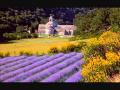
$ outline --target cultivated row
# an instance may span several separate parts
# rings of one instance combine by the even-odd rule
[[[46,55],[42,56],[14,56],[3,58],[0,59],[0,81],[5,82],[59,82],[63,78],[65,78],[64,82],[79,82],[82,78],[82,77],[79,70],[81,68],[81,64],[83,64],[84,63],[82,57],[83,59],[83,55],[82,53],[72,52],[67,54],[61,53],[54,55],[50,56]],[[66,78],[63,77],[68,77]],[[71,74],[72,72],[72,76]]]

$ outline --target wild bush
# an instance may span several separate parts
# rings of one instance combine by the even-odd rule
[[[89,82],[107,82],[108,80],[108,76],[109,78],[111,74],[115,72],[120,72],[120,49],[119,34],[114,32],[109,31],[105,32],[94,42],[92,41],[96,39],[89,40],[87,43],[87,46],[83,49],[86,61],[86,63],[83,67],[82,72],[83,78],[84,76],[84,81]],[[91,40],[91,44],[90,42]]]

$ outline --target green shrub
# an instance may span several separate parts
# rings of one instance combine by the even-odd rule
[[[120,72],[120,62],[116,61],[118,62],[113,63],[111,66],[106,68],[106,72],[108,76],[112,76],[112,74],[116,74]]]
[[[32,35],[26,32],[22,32],[24,33],[21,33],[21,37],[24,38],[31,38],[32,36]]]
[[[33,38],[38,38],[38,34],[34,33],[32,35]]]
[[[113,32],[120,32],[120,27],[116,25],[112,25],[111,29],[109,29]]]
[[[77,46],[79,49],[80,52],[86,45],[86,42],[79,42]]]
[[[8,40],[18,40],[26,38],[31,38],[32,36],[36,38],[38,36],[35,34],[32,35],[26,32],[21,32],[23,33],[4,33],[3,36]]]
[[[106,53],[104,45],[100,44],[95,44],[97,45],[92,45],[88,47],[89,46],[87,46],[83,48],[87,48],[85,52],[85,58],[89,58],[94,57],[99,55],[105,59],[106,59],[105,53]]]
[[[24,38],[29,38],[30,34],[26,32],[25,32],[21,34],[21,37]]]
[[[15,40],[20,38],[19,34],[15,33],[4,33],[3,35],[6,39],[11,40]]]

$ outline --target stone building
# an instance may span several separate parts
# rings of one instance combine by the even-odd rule
[[[36,29],[36,33],[42,34],[46,34],[51,35],[57,34],[61,36],[67,36],[65,35],[69,36],[73,36],[73,33],[75,29],[76,31],[76,26],[72,25],[60,25],[56,22],[52,16],[51,17],[50,15],[49,20],[46,24],[39,24],[38,29],[37,31]]]

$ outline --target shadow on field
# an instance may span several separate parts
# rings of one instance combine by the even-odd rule
[[[0,41],[0,44],[6,44],[13,43],[17,43],[14,41]]]

